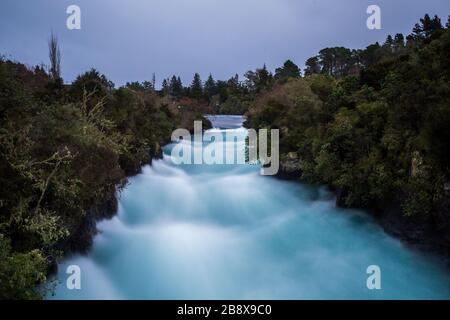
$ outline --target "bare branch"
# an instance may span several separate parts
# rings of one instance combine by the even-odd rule
[[[50,69],[50,73],[53,80],[56,80],[61,78],[61,71],[60,66],[61,60],[61,56],[57,38],[52,31],[51,36],[51,37],[48,43],[49,49]]]

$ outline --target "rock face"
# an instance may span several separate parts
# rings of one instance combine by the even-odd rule
[[[342,188],[337,188],[339,189],[333,190],[335,192],[336,196],[336,206],[341,207],[347,207],[346,203],[346,199],[348,195],[348,191],[347,190]]]
[[[439,242],[438,245],[438,250],[442,251],[446,257],[448,265],[450,266],[450,190],[446,190],[446,193],[442,200],[439,203],[433,216],[433,222]]]
[[[385,232],[402,241],[407,245],[426,253],[434,254],[443,257],[445,263],[450,268],[450,191],[444,191],[446,193],[438,203],[433,211],[429,214],[418,215],[413,217],[409,217],[405,216],[401,205],[402,201],[401,196],[393,203],[382,209],[373,209],[369,211],[383,228]],[[341,207],[347,207],[345,200],[348,194],[346,190],[342,189],[335,190],[336,198],[336,206]]]
[[[288,154],[280,156],[280,167],[278,172],[276,176],[279,178],[289,180],[296,180],[300,179],[302,173],[301,166],[301,160],[296,152],[289,152]]]
[[[112,217],[116,214],[118,207],[118,201],[115,192],[112,192],[104,202],[87,210],[86,214],[82,220],[74,226],[70,237],[66,239],[57,245],[57,248],[65,253],[76,252],[86,254],[92,247],[94,236],[98,233],[96,225],[99,220]]]
[[[112,191],[102,203],[87,210],[86,214],[82,220],[75,222],[71,229],[71,233],[69,237],[60,242],[55,245],[54,249],[66,255],[70,253],[76,253],[87,254],[92,246],[94,236],[98,233],[97,226],[97,221],[107,218],[111,218],[117,213],[118,207],[118,202],[115,191]],[[52,254],[47,257],[48,261],[48,269],[47,271],[48,275],[53,274],[57,272],[57,257]]]
[[[129,178],[125,178],[115,187],[109,190],[100,203],[88,209],[84,217],[80,220],[72,221],[68,227],[70,236],[56,244],[53,248],[65,255],[72,253],[76,253],[87,254],[92,246],[94,237],[98,234],[97,223],[99,220],[112,218],[118,211],[117,187],[125,185]],[[162,149],[159,143],[156,143],[153,150],[148,155],[145,162],[128,162],[129,167],[123,168],[128,177],[134,176],[140,173],[143,165],[151,164],[153,159],[158,159],[162,157]],[[57,257],[49,253],[48,260],[48,274],[54,274],[57,270]]]
[[[412,217],[405,217],[399,202],[395,203],[376,215],[377,220],[386,232],[401,240],[408,245],[425,253],[435,254],[443,257],[445,263],[450,267],[450,198],[446,198],[436,209],[432,214]]]

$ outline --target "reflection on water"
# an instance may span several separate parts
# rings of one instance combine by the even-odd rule
[[[60,282],[51,298],[62,299],[308,299],[366,299],[449,298],[450,277],[444,269],[431,259],[407,250],[397,241],[388,236],[362,212],[335,208],[333,196],[324,189],[260,176],[258,167],[249,165],[193,165],[175,166],[170,162],[170,145],[165,148],[165,157],[144,168],[142,174],[132,178],[129,185],[120,195],[119,213],[112,219],[100,222],[98,227],[101,232],[95,239],[92,252],[86,257],[74,256],[60,264],[58,276]],[[66,267],[72,264],[80,265],[82,273],[82,290],[68,290],[65,285]],[[368,290],[366,286],[366,267],[376,264],[380,266],[382,274],[382,290]],[[241,129],[242,117],[215,117],[215,127],[239,131],[245,137],[245,129]]]

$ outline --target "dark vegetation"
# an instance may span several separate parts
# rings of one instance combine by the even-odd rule
[[[215,114],[230,114],[241,115],[248,111],[257,96],[263,92],[269,90],[276,83],[284,83],[290,78],[300,78],[301,71],[292,61],[287,60],[282,67],[276,69],[275,74],[272,74],[265,65],[261,68],[254,70],[247,71],[244,75],[244,80],[240,81],[238,73],[227,81],[219,80],[215,81],[211,74],[204,83],[201,80],[200,75],[196,73],[192,82],[189,87],[184,87],[180,78],[174,75],[172,78],[164,79],[162,83],[162,89],[157,93],[174,101],[175,101],[182,107],[189,105],[202,106],[203,111]]]
[[[385,220],[387,229],[394,229],[398,220],[409,226],[410,233],[400,232],[401,236],[418,243],[422,243],[433,237],[433,247],[448,258],[450,249],[450,21],[444,28],[439,18],[426,15],[406,38],[399,33],[394,37],[389,36],[384,44],[373,44],[362,50],[352,50],[340,47],[322,49],[317,56],[307,59],[304,78],[292,77],[284,82],[274,82],[270,89],[260,94],[247,114],[247,126],[254,128],[280,128],[281,168],[295,173],[295,177],[314,183],[327,184],[338,191],[338,204],[351,207],[369,208]]]
[[[160,90],[155,89],[155,75],[151,81],[128,83],[118,89],[102,74],[94,69],[80,75],[72,84],[65,84],[61,78],[61,58],[56,37],[52,35],[49,45],[50,66],[29,68],[19,63],[2,58],[0,64],[0,298],[33,299],[42,297],[36,286],[45,282],[57,259],[70,250],[88,250],[95,230],[95,220],[116,213],[116,191],[125,185],[127,176],[138,173],[142,165],[161,155],[161,145],[168,140],[173,129],[180,127],[192,129],[194,121],[206,113],[247,114],[247,126],[254,128],[280,128],[282,169],[308,182],[326,184],[337,190],[339,205],[368,208],[376,212],[390,212],[387,208],[398,207],[401,218],[414,226],[412,238],[429,237],[424,231],[417,235],[417,226],[422,226],[436,236],[439,250],[448,256],[450,244],[450,32],[448,23],[444,28],[438,17],[431,18],[427,15],[415,26],[411,35],[388,37],[385,43],[369,45],[365,50],[352,50],[341,47],[322,49],[318,55],[307,60],[303,78],[299,67],[289,60],[272,74],[265,66],[246,73],[242,82],[237,75],[226,81],[216,80],[210,75],[204,83],[196,73],[191,84],[186,88],[177,75],[164,80]],[[211,125],[204,120],[204,129]]]
[[[169,98],[160,96],[149,83],[132,83],[116,89],[111,81],[94,69],[80,75],[72,84],[63,84],[60,74],[61,57],[56,37],[52,35],[49,44],[50,65],[48,71],[42,66],[31,68],[4,58],[0,59],[0,299],[33,299],[42,297],[42,292],[37,290],[37,285],[44,282],[55,265],[55,261],[65,253],[73,250],[82,251],[88,250],[95,232],[95,220],[116,213],[116,191],[125,185],[127,176],[138,173],[142,165],[161,155],[161,144],[167,142],[173,130],[179,127],[192,128],[194,119],[202,119],[203,110],[194,106],[181,107]],[[209,121],[204,120],[204,127],[208,128]]]
[[[203,120],[203,129],[211,128],[211,123],[202,115],[218,113],[243,114],[254,100],[255,96],[267,88],[272,78],[266,67],[246,73],[246,82],[240,82],[237,75],[227,81],[215,81],[211,75],[204,83],[196,73],[190,86],[184,87],[179,76],[165,79],[160,90],[156,90],[154,74],[151,81],[131,82],[118,88],[104,75],[94,69],[81,74],[71,84],[65,84],[61,76],[61,56],[57,37],[52,34],[49,43],[49,66],[28,67],[0,56],[0,299],[40,299],[46,290],[38,290],[38,285],[44,283],[56,266],[56,261],[70,251],[86,252],[92,243],[96,220],[110,216],[117,211],[116,192],[126,184],[128,176],[138,173],[142,165],[150,163],[152,158],[161,156],[161,145],[168,141],[174,128],[186,128],[193,131],[194,120]],[[289,76],[280,67],[280,78]]]

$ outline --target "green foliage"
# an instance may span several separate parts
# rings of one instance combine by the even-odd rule
[[[382,208],[392,201],[401,201],[405,216],[433,215],[440,200],[445,182],[450,180],[450,67],[450,30],[442,28],[439,18],[425,16],[406,40],[401,34],[388,38],[381,47],[378,43],[361,50],[351,50],[339,47],[321,50],[318,56],[308,59],[305,73],[308,77],[277,86],[258,97],[248,113],[247,125],[253,127],[269,127],[281,129],[280,145],[282,153],[294,151],[299,154],[304,179],[311,182],[324,183],[342,190],[341,203],[350,206],[370,208]]]
[[[211,74],[210,74],[204,86],[205,95],[206,95],[209,101],[211,101],[212,97],[218,94],[218,88],[216,82],[213,78]]]
[[[301,74],[299,67],[294,63],[290,60],[287,60],[283,65],[281,68],[276,69],[274,78],[279,81],[285,81],[290,78],[300,78]]]
[[[87,212],[114,198],[115,192],[126,180],[126,175],[137,173],[141,166],[160,154],[160,144],[165,142],[182,117],[179,111],[169,109],[155,94],[152,86],[148,84],[132,83],[118,89],[103,75],[93,69],[77,77],[73,84],[63,87],[51,85],[54,81],[48,76],[43,76],[40,68],[29,70],[23,65],[9,61],[0,60],[0,180],[0,298],[11,299],[36,299],[41,297],[38,287],[45,279],[49,263],[60,255],[60,250],[69,250],[68,244],[73,240],[84,221]]]
[[[9,240],[0,233],[0,299],[37,299],[41,298],[41,294],[35,288],[36,285],[46,280],[46,262],[39,250],[33,250],[25,253],[17,252],[13,252]]]
[[[305,76],[310,76],[314,74],[317,74],[321,72],[321,67],[319,62],[319,58],[316,56],[308,59],[307,60],[305,63],[306,68],[305,69]]]
[[[233,95],[229,97],[228,97],[226,101],[220,105],[219,112],[220,114],[224,114],[241,115],[248,111],[249,108],[253,100],[250,96],[246,95],[236,96],[237,95]]]
[[[199,74],[197,73],[195,73],[194,78],[191,85],[190,90],[190,97],[194,98],[195,99],[201,99],[203,95],[203,85]]]
[[[244,82],[237,75],[226,81],[216,81],[210,76],[204,85],[197,73],[190,87],[183,88],[179,76],[164,80],[162,90],[155,93],[155,79],[142,83],[132,82],[119,89],[104,75],[93,69],[81,75],[70,85],[64,85],[56,73],[50,76],[40,67],[30,69],[19,63],[0,58],[0,299],[41,299],[38,287],[45,279],[50,261],[55,261],[60,251],[70,249],[67,244],[73,241],[88,212],[112,199],[117,189],[126,182],[126,176],[137,173],[142,165],[161,153],[160,145],[166,142],[175,127],[188,127],[206,112],[247,114],[247,126],[254,128],[279,128],[282,157],[293,151],[299,155],[303,178],[311,182],[328,184],[343,191],[341,203],[350,206],[380,208],[395,200],[401,201],[405,216],[433,216],[450,178],[450,30],[441,26],[440,18],[425,16],[406,39],[402,34],[388,37],[384,44],[374,44],[363,50],[351,50],[342,47],[326,48],[306,62],[305,78],[300,78],[300,69],[289,60],[272,75],[266,66],[246,73]]]
[[[180,77],[176,77],[174,74],[171,79],[169,83],[169,94],[173,97],[177,99],[181,98],[183,96],[184,92],[183,85],[181,80]]]
[[[272,83],[273,76],[267,69],[266,65],[264,64],[263,68],[259,68],[254,71],[249,71],[245,73],[245,79],[246,77],[245,84],[250,92],[259,93],[264,90],[269,89]]]

